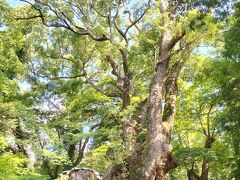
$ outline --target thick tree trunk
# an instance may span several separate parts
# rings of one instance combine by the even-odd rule
[[[164,61],[159,63],[156,69],[156,73],[153,79],[153,82],[150,88],[149,107],[149,125],[147,145],[147,154],[145,160],[145,165],[142,171],[143,175],[140,179],[148,180],[159,179],[163,179],[166,170],[168,158],[170,156],[172,149],[171,145],[169,145],[168,141],[169,137],[166,136],[164,128],[162,125],[162,102],[165,86],[165,82],[167,77],[168,65],[168,61]],[[164,59],[166,58],[161,58]]]
[[[164,179],[165,175],[169,169],[176,167],[177,164],[176,159],[171,157],[172,150],[172,146],[170,144],[171,135],[173,128],[173,122],[175,117],[176,111],[177,82],[177,79],[182,65],[182,61],[177,61],[177,63],[173,66],[172,71],[169,71],[169,66],[170,58],[169,54],[171,50],[178,41],[183,37],[185,33],[183,33],[179,36],[172,37],[171,32],[166,21],[164,25],[166,29],[162,36],[160,47],[160,53],[156,67],[156,71],[154,76],[150,87],[149,104],[149,124],[146,156],[144,160],[145,165],[142,169],[142,177],[139,179],[150,180],[160,180]],[[167,7],[163,0],[160,4],[160,9],[161,13],[165,14]],[[166,104],[164,113],[162,112],[163,98],[166,92],[165,102]]]
[[[208,180],[209,166],[209,160],[205,158],[203,158],[202,168],[201,177],[200,175],[200,180]],[[209,149],[211,148],[215,140],[213,137],[209,136],[207,136],[206,139],[205,143],[204,148]]]
[[[188,180],[200,180],[200,178],[196,172],[195,171],[193,167],[192,169],[188,170],[187,169],[187,174]]]
[[[199,176],[194,167],[194,164],[190,170],[187,170],[187,172],[188,180],[208,180],[209,166],[209,160],[205,158],[203,158],[202,168],[201,175]],[[204,148],[208,150],[209,149],[211,148],[215,140],[214,137],[210,136],[211,135],[206,135],[206,139],[205,143]]]
[[[167,29],[163,34],[160,46],[160,52],[157,64],[155,70],[155,74],[152,80],[152,83],[150,87],[149,100],[149,124],[148,133],[146,157],[144,159],[145,164],[142,168],[142,175],[139,179],[144,180],[164,179],[165,174],[167,166],[168,159],[172,151],[172,146],[168,143],[169,137],[166,136],[165,129],[162,122],[162,106],[165,87],[165,84],[167,77],[169,65],[169,59],[168,54],[170,49],[169,44],[172,38],[169,29]],[[166,5],[163,1],[160,5],[160,11],[165,14],[166,9]],[[168,28],[166,24],[165,23],[165,28]]]
[[[172,147],[170,144],[170,141],[173,128],[173,124],[176,112],[177,83],[177,79],[182,66],[182,61],[177,61],[170,72],[169,70],[167,57],[165,52],[162,52],[160,62],[157,67],[153,82],[150,89],[149,108],[149,127],[147,147],[147,155],[145,161],[145,165],[142,171],[143,175],[142,179],[147,180],[158,180],[164,179],[166,173],[171,169],[177,166],[177,161],[175,158],[171,157]],[[163,98],[165,93],[165,106],[163,114],[162,111]]]
[[[141,147],[136,150],[132,161],[135,166],[129,166],[129,171],[135,171],[135,175],[139,175],[138,179],[143,180],[159,180],[164,179],[166,173],[172,168],[176,167],[177,163],[175,158],[171,157],[172,147],[170,144],[171,135],[173,128],[173,122],[175,117],[176,109],[177,80],[181,67],[178,65],[169,72],[169,63],[171,59],[170,52],[175,45],[185,34],[185,32],[173,36],[168,23],[169,20],[165,19],[167,15],[167,5],[165,1],[161,1],[159,10],[163,15],[163,19],[165,30],[162,35],[161,39],[159,55],[151,85],[149,90],[148,127],[148,136],[146,142]],[[132,122],[130,120],[124,122],[124,133],[126,137],[125,143],[131,143],[127,146],[125,145],[126,150],[132,152],[133,149],[131,145],[135,144],[135,141],[133,137],[135,129]],[[166,98],[166,111],[163,118],[163,112],[162,108],[164,98]],[[130,179],[136,179],[137,177],[130,172]],[[166,97],[164,96],[166,91]]]
[[[202,171],[201,175],[200,180],[208,180],[209,165],[209,162],[205,159],[203,159],[202,170]]]

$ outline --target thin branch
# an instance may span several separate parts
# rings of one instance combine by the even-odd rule
[[[131,20],[130,13],[128,10],[129,15],[129,19],[131,23],[131,25],[127,27],[127,28],[124,34],[126,35],[131,27],[135,26],[139,31],[138,25],[137,27],[136,24],[143,18],[146,13],[150,8],[150,4],[151,0],[148,1],[148,6],[147,7],[144,11],[140,16],[139,18],[138,18],[134,21],[132,22]]]
[[[204,35],[205,31],[204,30],[201,34],[191,41],[187,43],[183,46],[182,46],[178,49],[169,55],[168,57],[163,60],[158,62],[159,63],[161,63],[168,60],[173,56],[177,54],[182,50],[190,45],[195,42]],[[177,43],[175,42],[176,43],[172,43],[171,47],[173,48],[174,47],[173,44],[175,45]],[[178,39],[180,40],[183,38]]]
[[[84,74],[80,74],[78,75],[68,76],[64,76],[52,77],[48,77],[48,79],[53,80],[66,79],[75,79],[80,77],[84,77],[86,75]]]
[[[127,13],[128,13],[128,17],[129,21],[133,24],[133,20],[131,18],[131,14],[129,10],[124,11]],[[134,25],[134,26],[138,31],[139,32],[140,32],[140,28],[138,26],[136,22]],[[125,30],[125,35],[127,33]]]
[[[111,65],[112,69],[112,74],[114,75],[118,78],[120,78],[119,66],[118,66],[114,60],[113,60],[111,55],[107,55],[106,57],[106,61]]]
[[[91,8],[100,16],[107,19],[108,21],[109,15],[108,14],[106,15],[102,14],[99,12],[98,11],[95,7],[94,4],[91,4]]]
[[[120,8],[122,4],[122,0],[118,0],[118,4],[117,7],[116,12],[113,19],[113,24],[115,28],[118,32],[123,38],[125,40],[126,44],[128,44],[128,40],[125,33],[122,31],[116,22],[117,16],[118,18]]]
[[[83,27],[80,27],[76,25],[71,24],[71,26],[66,20],[66,19],[63,19],[56,11],[52,9],[50,5],[41,2],[36,0],[35,1],[42,4],[46,6],[56,15],[58,19],[64,22],[64,24],[55,22],[49,23],[45,18],[41,10],[35,6],[35,5],[30,2],[26,0],[21,0],[19,1],[25,2],[31,5],[39,14],[36,18],[41,18],[43,24],[47,27],[61,27],[69,30],[76,34],[81,35],[86,35],[93,39],[93,40],[98,41],[102,41],[111,40],[105,35],[99,36],[97,37],[91,32],[87,29]],[[81,31],[76,31],[79,30]],[[66,16],[64,17],[66,18]]]
[[[119,48],[120,54],[121,52],[123,67],[124,73],[126,78],[130,79],[131,74],[127,63],[127,56],[125,50],[121,48]]]
[[[186,31],[181,32],[179,35],[178,35],[172,38],[169,43],[167,47],[167,49],[171,50],[176,44],[178,42],[186,35]]]
[[[117,6],[116,13],[115,13],[113,21],[115,21],[118,16],[120,7],[122,3],[122,0],[118,0],[118,5]]]
[[[128,40],[125,33],[122,31],[116,22],[115,20],[114,23],[113,21],[114,26],[119,33],[124,39],[126,43],[127,44],[128,44]]]
[[[109,93],[105,92],[99,87],[92,82],[89,77],[85,74],[85,78],[87,83],[92,86],[95,90],[101,93],[106,96],[111,97],[121,97],[121,94],[119,93]]]
[[[210,114],[212,110],[213,106],[214,105],[210,105],[209,112],[208,110],[207,117],[207,126],[208,136],[210,136]]]
[[[195,42],[204,35],[205,31],[202,31],[201,34],[191,41],[187,43],[179,49],[175,51],[176,52],[169,56],[174,56],[172,55],[176,54],[183,49]]]
[[[36,16],[26,17],[21,17],[13,18],[16,20],[27,20],[32,19],[41,18],[41,15],[34,15]]]

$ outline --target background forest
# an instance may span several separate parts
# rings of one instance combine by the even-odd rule
[[[8,1],[0,0],[0,179],[5,180],[38,180],[56,179],[64,171],[76,167],[85,167],[94,169],[103,174],[108,171],[117,171],[118,166],[121,170],[121,179],[162,179],[164,178],[174,180],[240,179],[240,5],[239,1],[223,0],[170,0],[166,1],[122,0],[24,0]],[[155,162],[156,168],[151,163],[158,153],[163,154],[159,160]],[[158,134],[164,142],[158,145],[153,143]],[[165,163],[163,169],[159,169],[161,162]],[[145,176],[137,177],[144,170]],[[153,88],[158,88],[157,95]],[[175,164],[171,166],[172,158]]]

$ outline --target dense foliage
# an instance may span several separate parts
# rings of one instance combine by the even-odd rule
[[[142,154],[151,152],[151,146],[146,145],[151,143],[153,120],[151,100],[152,94],[151,89],[154,85],[156,74],[163,72],[160,65],[171,59],[167,65],[166,80],[160,103],[163,110],[160,110],[162,127],[171,129],[166,137],[170,139],[173,149],[170,153],[178,159],[177,166],[164,170],[168,179],[240,179],[240,40],[240,3],[233,1],[206,1],[202,0],[184,1],[169,0],[167,10],[162,7],[161,1],[97,0],[28,1],[22,0],[22,4],[17,6],[7,1],[0,1],[0,179],[56,179],[64,171],[76,167],[88,167],[103,173],[121,167],[122,179],[134,179],[144,165],[143,160],[149,160]],[[175,39],[173,46],[167,49],[167,58],[160,61],[164,53],[164,42],[170,33]],[[173,133],[169,122],[175,124]]]

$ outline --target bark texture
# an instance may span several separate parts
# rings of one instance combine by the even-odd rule
[[[186,34],[183,32],[172,34],[169,23],[170,15],[169,15],[166,2],[163,0],[159,3],[159,8],[160,12],[163,16],[163,26],[165,30],[162,33],[159,45],[159,53],[151,85],[149,91],[147,119],[148,127],[148,132],[146,141],[139,147],[135,150],[136,140],[135,121],[131,118],[124,120],[122,125],[123,133],[123,138],[125,145],[125,150],[131,155],[131,158],[126,157],[127,168],[130,174],[128,179],[153,180],[160,180],[164,179],[166,173],[171,169],[177,166],[177,159],[171,156],[172,151],[172,147],[170,143],[171,136],[173,129],[173,124],[176,112],[177,81],[178,76],[181,69],[182,63],[181,59],[172,66],[169,65],[172,58],[170,54],[173,48],[181,39]],[[125,110],[131,103],[130,99],[131,87],[131,74],[127,63],[128,61],[127,50],[121,47],[119,49],[122,60],[123,75],[118,70],[118,65],[112,60],[110,55],[106,58],[112,68],[112,74],[117,77],[116,87],[121,91],[121,98],[123,101],[122,109]],[[111,171],[110,175],[111,179],[120,177],[117,172],[121,172],[114,167]],[[165,103],[165,107],[163,111],[163,103]],[[118,4],[122,4],[120,0]]]
[[[149,124],[147,144],[146,151],[146,156],[144,159],[144,165],[141,171],[142,175],[139,179],[146,180],[163,180],[168,170],[177,166],[177,162],[175,158],[171,157],[172,147],[170,143],[171,135],[173,128],[173,122],[175,117],[176,111],[177,82],[177,80],[181,67],[181,61],[177,61],[171,70],[169,63],[171,60],[170,53],[172,49],[175,45],[184,35],[184,33],[177,35],[173,36],[169,26],[168,25],[168,21],[163,19],[164,23],[165,30],[162,35],[160,46],[158,61],[156,65],[155,72],[150,88],[149,99]],[[160,12],[165,15],[167,7],[164,1],[161,1],[160,6]],[[166,105],[163,113],[163,102],[165,96],[165,103]]]

